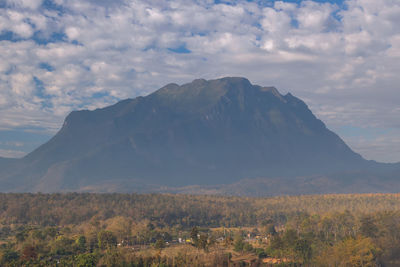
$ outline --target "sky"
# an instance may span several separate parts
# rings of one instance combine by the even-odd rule
[[[400,162],[400,0],[293,1],[238,1],[180,0],[169,1],[153,0],[0,0],[0,157],[21,157],[51,138],[60,128],[66,115],[72,110],[101,108],[123,99],[146,95],[171,82],[183,84],[198,78],[213,79],[226,76],[239,76],[248,78],[252,83],[264,86],[275,86],[283,95],[289,92],[305,101],[314,114],[336,133],[354,150],[366,158],[384,162]]]

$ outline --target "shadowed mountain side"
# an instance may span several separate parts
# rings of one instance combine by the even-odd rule
[[[159,187],[145,188],[145,192],[160,193],[187,194],[227,195],[235,196],[260,197],[286,195],[297,195],[351,193],[398,193],[400,186],[400,177],[398,174],[396,179],[388,179],[382,182],[382,175],[375,176],[368,173],[356,172],[352,172],[323,176],[305,176],[293,178],[266,178],[244,179],[232,184],[220,185],[212,185],[206,186],[196,185],[181,187]]]
[[[134,192],[143,193],[164,193],[181,194],[200,195],[204,194],[209,195],[222,195],[235,196],[258,197],[285,195],[297,195],[351,193],[398,193],[400,186],[400,175],[394,177],[380,174],[376,175],[366,172],[357,171],[318,176],[283,177],[269,178],[265,178],[243,179],[231,184],[205,185],[191,185],[179,187],[174,187],[156,184],[147,183],[141,180],[134,180],[130,179],[124,180],[105,180],[86,186],[79,187],[79,192],[93,192],[110,193],[115,192],[130,193]]]
[[[0,171],[4,169],[3,168],[7,167],[7,165],[8,167],[10,163],[17,161],[17,159],[10,158],[6,158],[0,157]]]
[[[353,151],[334,133],[327,129],[323,123],[315,117],[304,102],[290,94],[282,95],[274,88],[253,85],[245,78],[229,77],[210,81],[200,79],[184,85],[170,84],[147,96],[124,100],[112,106],[92,111],[76,111],[68,115],[61,130],[48,142],[17,162],[18,168],[10,168],[0,173],[0,185],[3,191],[37,191],[82,190],[86,188],[98,188],[105,185],[118,191],[123,187],[134,190],[135,186],[144,190],[152,185],[175,187],[199,185],[231,184],[245,178],[268,177],[292,177],[322,175],[344,171],[365,170],[396,173],[396,165],[387,165],[365,160]]]
[[[6,172],[7,173],[13,169],[15,169],[16,164],[20,161],[20,160],[12,158],[4,158],[0,157],[0,176],[1,178],[3,173],[3,176]]]

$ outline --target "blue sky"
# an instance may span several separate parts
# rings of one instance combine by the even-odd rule
[[[185,83],[197,78],[213,79],[224,76],[245,76],[254,84],[276,86],[282,94],[290,92],[304,100],[315,114],[337,133],[357,152],[366,158],[387,162],[400,162],[400,96],[399,92],[400,76],[400,1],[391,0],[303,1],[230,1],[192,0],[159,1],[121,0],[2,0],[0,7],[0,156],[21,157],[53,136],[60,128],[66,115],[72,110],[104,107],[125,98],[148,94],[170,82]]]

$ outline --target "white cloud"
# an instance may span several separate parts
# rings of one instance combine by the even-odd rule
[[[264,8],[263,13],[263,17],[260,22],[264,30],[268,33],[272,34],[276,33],[281,34],[286,34],[286,32],[290,30],[291,17],[290,14],[284,11],[278,10],[271,8]]]
[[[26,155],[26,152],[15,150],[0,149],[0,157],[18,158],[22,157]]]
[[[66,34],[70,40],[75,40],[79,37],[80,33],[78,29],[75,27],[68,27],[65,31]]]
[[[274,85],[283,92],[289,91],[306,100],[313,110],[333,129],[340,129],[341,125],[347,124],[380,128],[399,128],[400,110],[396,109],[400,100],[398,92],[400,64],[400,2],[391,0],[346,0],[347,8],[342,10],[334,4],[305,1],[298,4],[279,1],[267,7],[245,1],[238,1],[232,4],[214,4],[209,1],[142,1],[138,0],[116,1],[98,1],[58,0],[53,2],[62,7],[62,12],[44,9],[42,0],[7,0],[7,7],[0,9],[0,34],[10,31],[24,40],[0,41],[0,128],[41,125],[53,132],[61,125],[63,117],[72,109],[101,107],[112,103],[119,99],[146,94],[170,82],[183,83],[199,77],[212,78],[228,75],[246,76],[254,83],[265,85]],[[349,137],[350,145],[355,144],[359,150],[373,157],[376,146],[368,146],[368,142],[358,143]],[[46,40],[55,35],[61,37],[48,43],[39,43],[31,40],[32,36]],[[400,161],[400,153],[393,152],[391,157]],[[378,144],[390,143],[387,137]],[[377,159],[383,158],[382,154],[376,153]],[[178,51],[191,53],[174,53]]]
[[[301,3],[301,7],[297,10],[296,14],[296,18],[299,24],[299,28],[303,30],[315,32],[320,32],[325,29],[329,20],[331,19],[332,12],[335,7],[330,4],[321,4],[311,1],[305,1]]]
[[[18,73],[14,73],[16,74],[10,75],[11,84],[10,85],[14,94],[17,98],[22,97],[31,97],[32,93],[34,89],[33,78],[30,74]]]

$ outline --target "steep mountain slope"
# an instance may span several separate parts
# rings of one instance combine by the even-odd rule
[[[77,111],[68,115],[60,131],[48,142],[17,162],[17,166],[0,173],[0,185],[3,191],[37,191],[78,190],[102,190],[106,187],[116,191],[145,189],[152,185],[181,186],[197,184],[227,184],[246,178],[271,177],[291,177],[309,175],[320,175],[335,172],[375,168],[382,168],[380,164],[367,161],[353,151],[335,134],[326,128],[324,124],[314,116],[303,101],[289,94],[283,96],[275,88],[252,85],[246,78],[229,77],[215,80],[197,80],[185,85],[170,84],[147,96],[124,100],[112,106],[92,111]]]

